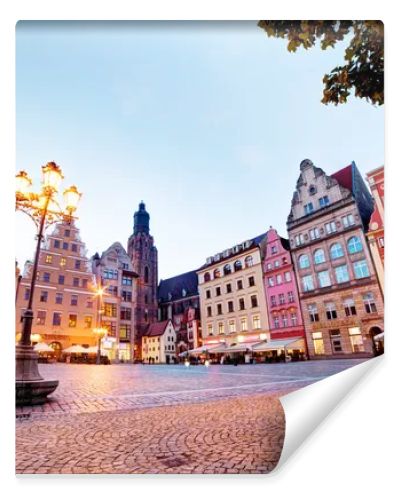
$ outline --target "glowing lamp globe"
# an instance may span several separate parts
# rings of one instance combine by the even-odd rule
[[[78,192],[77,187],[73,185],[67,189],[63,192],[66,208],[66,209],[69,213],[73,213],[77,208],[81,195],[82,194]]]
[[[17,197],[28,198],[32,184],[32,180],[29,178],[28,174],[24,171],[20,171],[16,176],[16,189]]]
[[[49,188],[55,191],[57,191],[60,183],[63,178],[63,175],[60,167],[54,162],[50,162],[42,167],[42,182],[44,188]]]

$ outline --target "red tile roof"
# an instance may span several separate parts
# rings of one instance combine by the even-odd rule
[[[338,171],[333,174],[330,176],[337,180],[340,185],[346,188],[352,192],[353,184],[353,173],[352,164],[351,164],[347,166]]]
[[[167,327],[170,320],[167,320],[159,322],[151,324],[150,324],[147,330],[144,335],[145,336],[151,337],[162,336],[164,333]]]

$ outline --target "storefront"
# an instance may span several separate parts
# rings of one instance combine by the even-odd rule
[[[291,338],[279,340],[272,340],[268,342],[262,342],[253,347],[252,351],[256,362],[281,362],[300,361],[306,359],[306,347],[304,338],[297,337],[299,338]]]

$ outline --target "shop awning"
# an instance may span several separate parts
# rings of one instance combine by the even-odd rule
[[[383,340],[384,338],[384,332],[382,332],[374,336],[374,340]]]
[[[87,348],[83,351],[89,354],[97,354],[98,350],[99,349],[95,346]],[[102,356],[106,356],[107,355],[107,351],[103,349],[101,349],[101,354]]]
[[[61,352],[66,353],[87,353],[88,351],[87,349],[80,345],[76,345],[65,349]]]
[[[218,349],[222,347],[226,347],[224,343],[218,343],[220,344],[216,344],[204,345],[200,347],[186,351],[191,355],[198,355],[204,353],[214,353],[219,352]],[[181,353],[182,356],[185,353]]]
[[[225,348],[223,352],[227,354],[230,353],[241,352],[252,351],[254,347],[260,344],[260,343],[261,342],[257,341],[256,342],[238,343]]]
[[[38,343],[34,345],[34,350],[38,352],[54,352],[54,350],[52,347],[45,343]]]
[[[252,350],[257,352],[283,349],[294,348],[304,348],[304,339],[300,337],[295,338],[291,338],[275,340],[260,343],[254,346]]]

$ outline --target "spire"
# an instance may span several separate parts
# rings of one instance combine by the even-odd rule
[[[149,223],[150,217],[148,213],[145,208],[145,204],[142,199],[139,205],[139,210],[134,213],[134,235],[141,233],[149,234]]]

